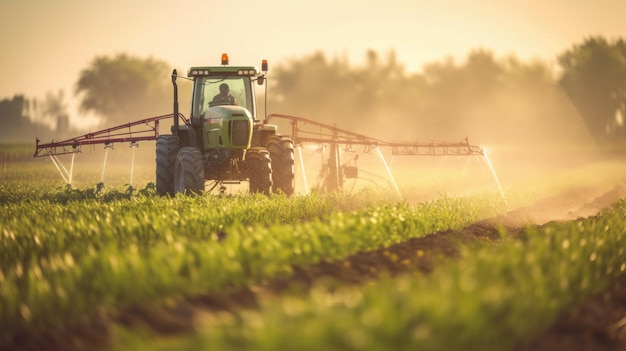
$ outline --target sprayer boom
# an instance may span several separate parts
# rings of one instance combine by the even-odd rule
[[[55,141],[40,144],[40,140],[36,138],[36,149],[34,157],[53,156],[81,152],[82,145],[95,145],[100,144],[107,145],[120,142],[125,142],[134,143],[142,141],[156,140],[159,134],[159,121],[165,119],[174,117],[173,113],[144,119],[86,134],[81,136],[60,141]],[[178,116],[184,119],[184,116],[180,115]]]
[[[376,147],[391,147],[393,155],[434,156],[456,155],[461,156],[477,155],[484,156],[484,151],[482,147],[471,145],[467,138],[459,142],[390,142],[356,133],[325,124],[302,117],[278,114],[270,114],[265,121],[266,124],[272,119],[280,119],[287,120],[291,123],[292,129],[292,135],[295,144],[308,143],[325,143],[343,145],[349,150],[354,146],[362,146],[367,150]]]

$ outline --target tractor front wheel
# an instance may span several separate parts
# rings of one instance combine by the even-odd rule
[[[174,175],[176,160],[179,149],[179,139],[177,135],[162,135],[157,137],[156,144],[156,190],[159,195],[174,195]]]
[[[262,193],[266,195],[270,195],[272,186],[272,170],[270,156],[269,152],[264,148],[252,148],[246,151],[246,162],[248,171],[250,187],[249,188],[250,193]]]
[[[193,194],[200,194],[204,189],[205,182],[204,165],[201,152],[197,148],[191,147],[183,147],[179,151],[176,159],[174,177],[174,190],[176,193]]]

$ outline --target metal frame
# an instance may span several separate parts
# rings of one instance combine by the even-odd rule
[[[33,157],[53,156],[81,152],[81,147],[85,145],[93,145],[102,144],[107,145],[115,143],[124,142],[136,143],[140,141],[145,141],[156,140],[159,134],[159,121],[165,119],[174,117],[174,114],[170,114],[147,118],[98,131],[85,134],[81,136],[60,141],[53,141],[49,143],[41,143],[37,137],[36,142],[36,150]],[[188,124],[188,122],[182,114],[178,115]],[[144,129],[136,129],[142,127]]]
[[[318,122],[302,117],[279,114],[270,114],[264,122],[268,124],[271,119],[281,119],[290,121],[292,128],[292,136],[295,144],[305,143],[309,142],[316,143],[324,143],[344,145],[348,148],[355,145],[362,145],[368,150],[374,147],[392,147],[392,155],[436,156],[441,156],[452,155],[459,156],[484,155],[484,151],[482,147],[469,144],[468,137],[459,142],[389,142],[363,135]],[[319,129],[315,132],[311,127]]]

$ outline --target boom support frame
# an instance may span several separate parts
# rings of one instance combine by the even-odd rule
[[[463,156],[470,156],[475,155],[484,156],[484,150],[482,147],[469,144],[468,138],[458,142],[390,142],[370,137],[308,119],[303,117],[279,114],[270,114],[264,122],[268,124],[271,119],[282,119],[290,122],[292,129],[292,136],[295,144],[306,143],[324,143],[344,145],[349,149],[351,146],[360,145],[364,146],[367,150],[374,147],[391,147],[393,155],[434,156],[444,156],[448,155]],[[316,132],[310,127],[317,128]]]
[[[159,121],[169,118],[173,118],[175,114],[168,114],[159,116],[151,117],[109,128],[98,131],[85,134],[81,136],[60,141],[54,141],[47,143],[41,143],[37,137],[36,142],[36,150],[33,157],[54,156],[81,152],[84,145],[95,145],[102,144],[106,146],[115,143],[124,143],[122,142],[136,143],[140,141],[145,141],[156,140],[159,134]],[[183,119],[185,123],[189,123],[181,113],[179,117]]]

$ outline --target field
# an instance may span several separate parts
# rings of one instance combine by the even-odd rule
[[[353,184],[348,192],[328,194],[301,193],[291,197],[250,195],[233,186],[223,195],[157,197],[152,185],[154,149],[147,145],[136,152],[137,163],[130,172],[128,150],[111,157],[105,173],[102,169],[102,149],[77,157],[72,187],[64,184],[52,163],[46,159],[32,159],[32,145],[2,145],[0,149],[0,350],[203,350],[489,350],[616,349],[625,348],[626,303],[626,167],[621,156],[599,159],[587,158],[558,165],[546,158],[536,170],[532,160],[516,159],[516,168],[500,166],[508,156],[495,150],[492,158],[499,173],[500,187],[481,160],[394,160],[392,168],[398,179]],[[362,156],[361,164],[373,180],[387,177],[375,157]],[[397,181],[400,195],[389,185]],[[305,169],[315,169],[314,160]]]

